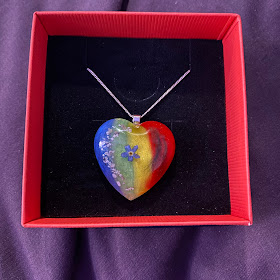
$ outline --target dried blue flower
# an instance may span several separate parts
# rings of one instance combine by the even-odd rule
[[[129,145],[125,146],[125,148],[126,152],[125,152],[120,155],[124,158],[128,158],[128,161],[132,162],[133,160],[133,158],[140,158],[140,156],[139,155],[135,153],[137,151],[138,147],[138,145],[135,146],[131,149],[130,145]]]

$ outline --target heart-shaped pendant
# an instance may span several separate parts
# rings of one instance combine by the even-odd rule
[[[175,152],[175,141],[172,132],[164,124],[154,121],[148,121],[138,125],[124,119],[118,118],[107,121],[101,125],[95,136],[94,144],[94,148],[97,160],[104,174],[113,187],[128,200],[133,200],[142,195],[155,185],[164,174],[171,163]]]

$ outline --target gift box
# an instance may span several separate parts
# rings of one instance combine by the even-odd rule
[[[27,227],[119,227],[152,226],[214,225],[252,225],[252,216],[249,175],[248,138],[245,77],[241,20],[238,14],[151,13],[119,12],[34,12],[32,28],[28,80],[23,176],[22,207],[22,226]],[[97,163],[93,150],[94,136],[99,126],[107,120],[118,117],[127,118],[123,111],[86,70],[87,66],[93,69],[124,104],[136,113],[142,113],[173,83],[189,68],[191,73],[162,101],[147,115],[145,120],[160,121],[170,128],[174,135],[176,143],[175,157],[167,172],[153,188],[136,200],[128,201],[113,189],[102,173]]]

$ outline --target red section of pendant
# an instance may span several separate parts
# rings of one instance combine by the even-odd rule
[[[175,140],[173,135],[169,128],[163,124],[159,122],[153,121],[148,121],[141,124],[147,131],[152,149],[153,156],[152,169],[152,174],[146,186],[149,189],[153,187],[160,179],[165,173],[169,167],[173,159],[175,152]]]

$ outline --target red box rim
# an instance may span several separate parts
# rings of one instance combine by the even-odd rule
[[[23,178],[22,213],[22,226],[27,227],[121,227],[144,226],[170,226],[193,225],[252,225],[252,211],[250,191],[249,170],[248,141],[247,114],[244,58],[240,15],[235,14],[165,13],[111,12],[35,12],[33,18],[30,52],[27,98],[25,143],[24,154]],[[31,212],[35,209],[40,211],[40,198],[37,191],[37,201],[32,200],[32,188],[28,185],[32,180],[33,173],[30,167],[30,161],[32,161],[31,134],[32,129],[30,125],[33,119],[34,105],[31,96],[34,100],[34,85],[38,86],[40,82],[44,81],[45,70],[41,69],[41,76],[37,77],[40,81],[36,81],[36,63],[34,58],[38,53],[38,33],[44,38],[40,43],[45,45],[42,51],[46,57],[46,44],[48,35],[62,35],[58,33],[69,30],[76,35],[83,34],[84,29],[71,30],[71,20],[81,20],[81,16],[88,20],[95,20],[101,27],[105,27],[104,22],[111,22],[118,27],[110,31],[107,26],[105,32],[108,36],[119,34],[119,37],[155,37],[156,28],[160,23],[165,34],[160,33],[158,38],[162,38],[168,34],[167,38],[183,38],[184,31],[178,30],[169,33],[175,25],[182,22],[186,25],[202,25],[214,19],[221,28],[216,33],[206,34],[202,29],[196,28],[201,32],[197,36],[204,38],[214,36],[218,40],[222,40],[224,45],[224,56],[228,55],[225,50],[233,51],[232,56],[237,56],[237,62],[229,62],[240,71],[239,77],[230,78],[238,80],[237,86],[232,86],[232,80],[227,81],[231,75],[229,66],[225,68],[226,96],[230,97],[235,94],[230,95],[226,92],[230,90],[239,95],[239,100],[227,101],[231,105],[225,104],[227,113],[235,102],[241,102],[241,134],[242,138],[241,145],[242,151],[238,154],[243,156],[239,169],[243,171],[242,178],[242,189],[235,189],[230,187],[231,202],[236,201],[231,210],[231,215],[163,216],[117,217],[63,218],[43,218]],[[228,125],[228,118],[233,118],[227,114],[227,135],[232,135],[236,121],[232,125]],[[152,22],[154,28],[146,29],[146,35],[139,28],[139,24],[143,26]],[[225,46],[233,35],[237,38],[233,43],[235,50]],[[122,31],[124,25],[132,22],[132,28]],[[230,185],[234,183],[235,178],[229,174]],[[196,36],[190,32],[184,36],[191,38]],[[230,160],[229,165],[235,166],[235,158]],[[57,34],[53,33],[63,20]],[[231,146],[235,147],[234,141],[231,141]],[[233,153],[229,150],[228,146],[228,153]],[[101,28],[103,33],[105,28]],[[39,135],[37,139],[41,140]]]

